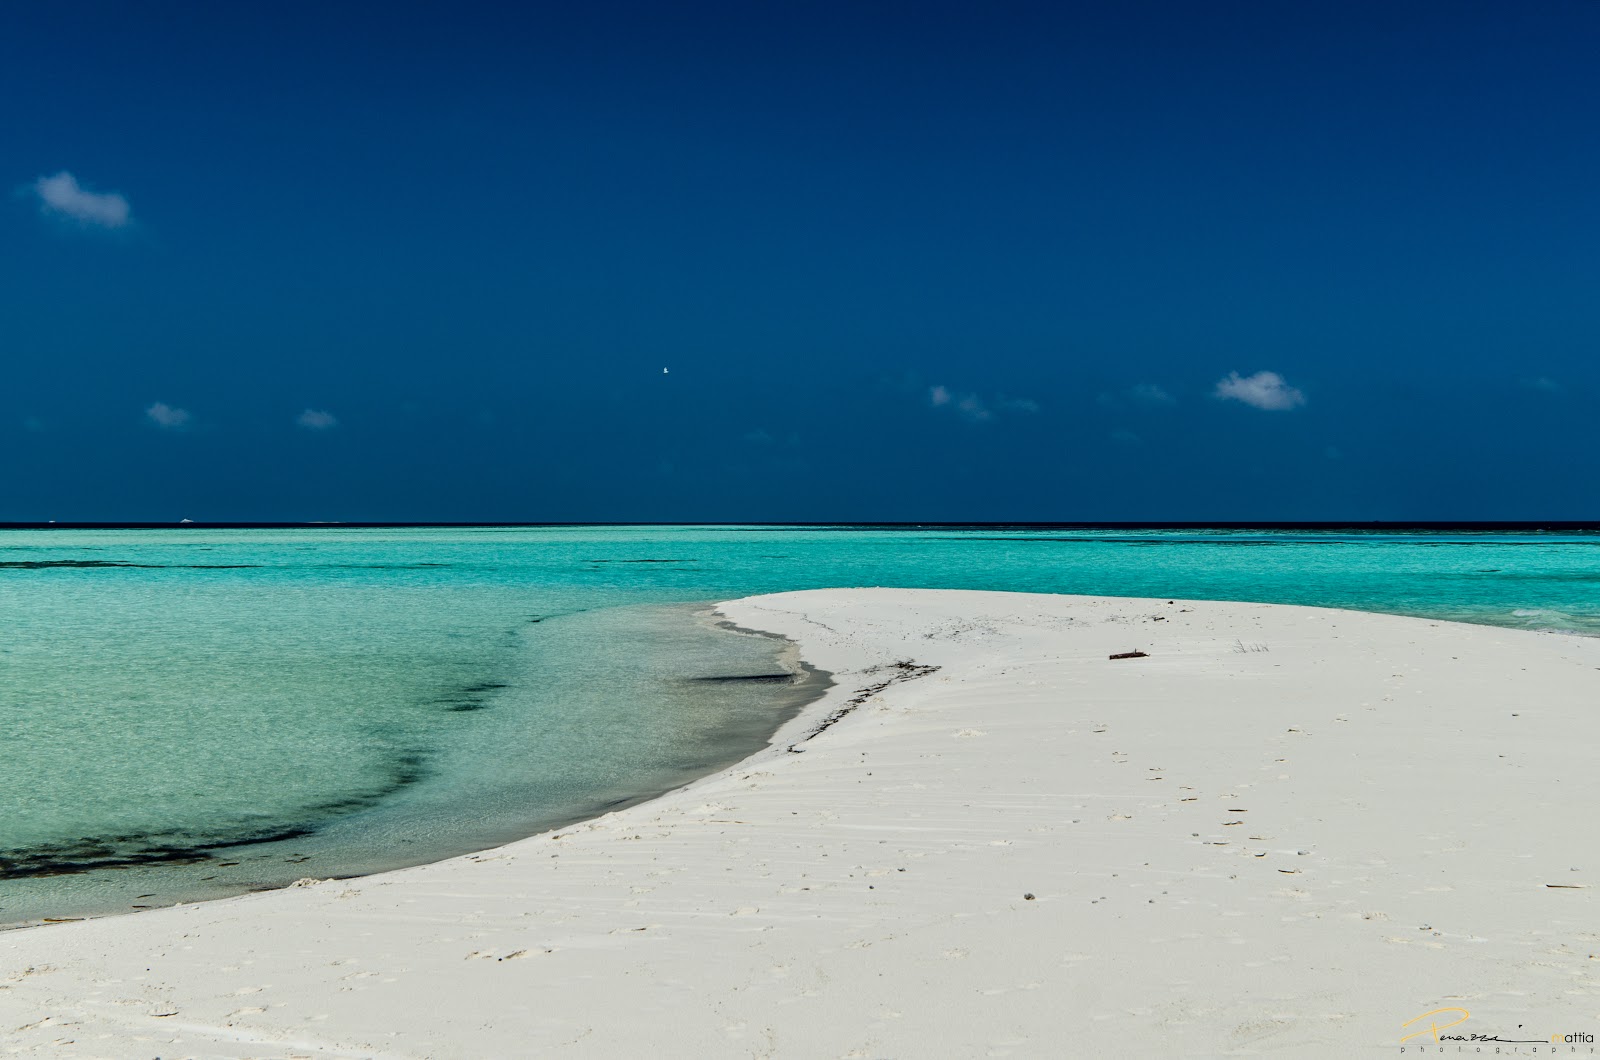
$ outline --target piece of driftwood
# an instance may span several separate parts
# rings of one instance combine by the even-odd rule
[[[1127,659],[1148,657],[1148,653],[1138,650],[1123,653],[1111,654],[1108,658],[1112,660]]]

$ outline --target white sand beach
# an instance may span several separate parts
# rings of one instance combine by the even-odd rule
[[[835,676],[836,685],[754,758],[682,790],[586,823],[434,865],[214,902],[0,933],[0,1055],[68,1057],[830,1057],[1399,1055],[1402,1037],[1459,1019],[1457,1012],[1402,1026],[1430,1010],[1461,1009],[1469,1018],[1442,1032],[1550,1042],[1552,1035],[1600,1033],[1600,769],[1600,640],[1293,606],[854,588],[763,596],[721,606],[730,622],[794,638],[804,659]]]

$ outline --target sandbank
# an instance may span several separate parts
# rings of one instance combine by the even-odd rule
[[[1600,917],[1594,813],[1600,802],[1600,640],[1294,606],[922,590],[849,589],[776,594],[721,605],[729,622],[786,636],[837,684],[750,760],[647,803],[479,854],[373,876],[0,934],[0,1055],[79,1057],[388,1057],[647,1056],[716,1057],[1395,1055],[1423,1012],[1459,1008],[1467,1021],[1439,1032],[1550,1042],[1552,1035],[1600,1034]]]

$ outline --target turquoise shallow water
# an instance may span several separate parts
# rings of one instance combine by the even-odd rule
[[[753,752],[823,681],[709,679],[783,674],[779,643],[720,629],[695,615],[717,599],[821,586],[882,585],[1252,600],[1347,607],[1532,628],[1600,634],[1600,535],[1412,534],[946,529],[656,527],[649,528],[0,531],[0,923],[152,905],[426,861],[495,844],[664,790]]]

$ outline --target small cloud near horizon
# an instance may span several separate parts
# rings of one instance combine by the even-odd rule
[[[1132,387],[1129,392],[1131,397],[1136,403],[1149,407],[1157,407],[1175,405],[1177,400],[1161,387],[1155,384],[1141,383]]]
[[[1125,409],[1129,404],[1147,409],[1170,407],[1177,404],[1177,399],[1159,385],[1148,383],[1139,383],[1122,391],[1114,392],[1102,392],[1097,395],[1096,402],[1103,407],[1115,410]]]
[[[985,422],[993,419],[997,411],[1004,413],[1031,414],[1039,412],[1039,405],[1030,399],[1000,397],[992,400],[992,405],[973,393],[957,395],[941,384],[929,388],[929,403],[933,408],[951,407],[961,416],[971,422]]]
[[[96,193],[83,188],[73,174],[64,170],[52,176],[38,178],[31,187],[40,200],[42,210],[47,214],[75,220],[82,224],[114,229],[126,226],[130,220],[130,207],[126,198],[119,193]]]
[[[1261,371],[1244,378],[1236,370],[1216,384],[1214,394],[1218,399],[1235,400],[1255,408],[1270,411],[1284,411],[1306,404],[1306,398],[1300,390],[1290,386],[1277,372]]]
[[[171,406],[163,402],[155,402],[144,411],[150,421],[165,429],[181,429],[189,423],[192,417],[187,410]]]
[[[296,419],[297,425],[304,429],[314,431],[325,431],[337,426],[338,420],[334,415],[324,410],[317,410],[306,408]]]

